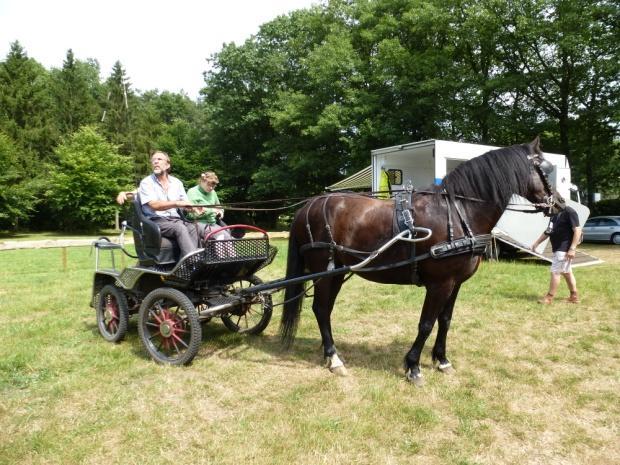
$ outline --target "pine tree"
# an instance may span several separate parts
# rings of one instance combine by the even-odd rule
[[[17,41],[12,44],[6,60],[0,64],[0,128],[12,139],[25,149],[31,151],[40,159],[46,159],[51,156],[53,147],[58,140],[59,132],[53,116],[53,101],[49,88],[49,74],[38,62],[29,58],[21,45]]]
[[[138,181],[144,174],[144,167],[149,155],[140,151],[136,144],[135,121],[135,112],[137,107],[138,99],[131,88],[131,84],[121,63],[117,61],[113,66],[112,73],[105,83],[105,88],[107,92],[103,106],[104,109],[101,122],[108,140],[118,146],[121,154],[131,156],[134,161],[134,178]]]
[[[118,60],[113,66],[112,73],[105,83],[106,96],[103,105],[104,111],[101,120],[104,129],[109,139],[120,147],[121,152],[127,154],[131,152],[130,133],[134,95],[128,78],[124,69]]]
[[[101,111],[96,98],[104,92],[99,81],[99,68],[97,62],[82,62],[75,59],[73,51],[69,49],[61,70],[54,70],[52,76],[54,97],[56,104],[58,122],[61,130],[64,134],[73,133],[81,126],[96,123],[101,116]]]

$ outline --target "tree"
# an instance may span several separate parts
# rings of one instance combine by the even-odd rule
[[[134,119],[136,103],[137,98],[131,88],[131,84],[121,63],[118,60],[114,65],[110,76],[106,81],[104,86],[106,93],[103,105],[104,111],[101,120],[101,125],[108,139],[113,143],[118,146],[120,152],[127,155],[136,153],[132,129],[134,123]],[[135,170],[139,170],[142,164],[142,160],[135,160],[136,165]]]
[[[270,74],[261,58],[256,44],[249,40],[242,46],[228,44],[210,60],[213,62],[212,70],[205,75],[206,86],[203,90],[204,102],[201,106],[203,113],[202,134],[208,145],[208,153],[215,154],[220,160],[220,177],[235,187],[228,200],[247,199],[249,189],[252,183],[252,173],[256,171],[259,162],[258,157],[264,142],[272,135],[265,109],[269,99],[270,90],[267,78]]]
[[[505,25],[505,35],[503,40],[504,62],[512,75],[515,90],[525,95],[529,106],[538,110],[542,125],[555,140],[547,140],[546,150],[556,150],[566,155],[573,166],[579,169],[575,176],[586,180],[590,202],[598,184],[596,172],[600,160],[605,166],[613,140],[618,134],[618,122],[620,61],[618,55],[620,6],[615,2],[604,0],[528,0],[512,4],[496,3],[502,8],[501,14],[509,18]]]
[[[274,51],[287,58],[286,62],[299,63],[288,86],[271,95],[271,103],[267,109],[270,125],[274,130],[274,136],[264,144],[264,149],[260,155],[261,164],[254,176],[254,183],[250,191],[251,197],[259,199],[268,195],[281,197],[289,195],[293,187],[298,194],[309,195],[322,192],[325,186],[340,178],[350,165],[351,139],[355,137],[354,106],[354,90],[358,84],[359,70],[359,60],[350,40],[350,35],[339,16],[330,10],[322,12],[316,10],[293,14],[282,26],[300,33],[292,44],[308,42],[315,45],[302,48],[286,44]],[[266,29],[260,39],[270,44]]]
[[[116,194],[131,184],[132,162],[127,156],[120,155],[116,147],[105,140],[93,127],[85,126],[69,137],[67,141],[59,146],[56,150],[57,163],[49,166],[48,187],[45,194],[49,207],[54,214],[58,227],[64,230],[90,230],[112,224],[116,208],[114,201]]]
[[[24,156],[24,152],[5,134],[0,131],[0,165],[2,169],[0,173],[0,208],[0,229],[16,229],[22,221],[27,221],[37,202],[37,198],[35,194],[37,183],[36,179],[29,177],[27,173],[31,170],[32,161]]]
[[[53,102],[49,88],[49,74],[41,65],[34,60],[29,58],[18,41],[12,43],[7,59],[0,64],[0,128],[13,140],[25,149],[35,154],[42,160],[47,160],[52,154],[52,149],[59,137],[58,126],[53,116]]]
[[[61,70],[52,70],[53,97],[55,101],[56,113],[56,118],[63,134],[71,134],[83,125],[91,125],[97,123],[101,117],[101,110],[99,104],[103,91],[99,77],[99,65],[94,60],[83,62],[75,59],[73,51],[69,48]]]
[[[185,181],[194,182],[200,172],[204,171],[205,161],[206,145],[199,132],[199,124],[198,120],[200,115],[197,104],[184,94],[167,92],[147,91],[137,99],[135,122],[133,128],[136,153],[142,154],[146,162],[144,166],[144,172],[138,174],[136,181],[149,171],[148,156],[153,150],[163,150],[169,153],[173,158],[175,175]]]
[[[233,199],[263,199],[289,195],[293,192],[304,194],[319,192],[327,183],[339,176],[343,161],[341,157],[348,149],[342,129],[350,126],[347,120],[345,97],[346,79],[354,56],[345,59],[350,47],[346,40],[346,30],[337,27],[338,19],[331,13],[325,13],[319,8],[294,12],[263,25],[258,34],[245,42],[242,46],[228,45],[213,58],[214,66],[206,77],[204,108],[207,122],[206,137],[209,143],[209,153],[221,157],[223,170],[229,181],[237,187]],[[329,75],[321,76],[322,71],[329,71]]]

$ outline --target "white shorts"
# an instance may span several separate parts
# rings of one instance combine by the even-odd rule
[[[552,256],[551,273],[558,274],[569,273],[572,271],[571,264],[572,260],[566,260],[566,252],[555,251]]]

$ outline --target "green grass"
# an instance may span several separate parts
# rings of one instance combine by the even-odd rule
[[[93,311],[89,306],[94,258],[89,247],[68,248],[68,267],[64,272],[60,249],[0,251],[0,464],[200,464],[322,464],[385,464],[416,463],[453,465],[550,463],[595,465],[614,463],[620,455],[617,432],[620,409],[620,309],[616,288],[620,275],[617,261],[575,270],[583,300],[578,306],[558,303],[542,308],[535,300],[547,290],[548,266],[534,262],[483,263],[478,273],[461,288],[448,340],[448,353],[457,371],[450,377],[430,369],[431,337],[421,358],[426,384],[421,390],[405,382],[401,362],[415,336],[424,290],[410,286],[380,285],[354,278],[345,284],[333,314],[334,337],[349,369],[349,377],[337,378],[322,367],[320,337],[307,300],[293,350],[283,352],[278,337],[279,306],[270,325],[261,337],[244,337],[231,333],[215,319],[205,327],[201,349],[192,366],[180,368],[163,367],[151,362],[142,348],[133,319],[125,342],[110,345],[98,335]],[[276,262],[259,274],[266,281],[284,276],[285,241],[275,241],[281,250]],[[619,254],[610,246],[597,246],[608,253]]]

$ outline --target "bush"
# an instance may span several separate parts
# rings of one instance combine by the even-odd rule
[[[595,203],[591,208],[590,216],[620,215],[620,198],[615,199],[605,199]]]
[[[132,163],[130,159],[119,154],[116,147],[108,142],[91,127],[86,126],[77,131],[63,144],[56,149],[58,163],[50,166],[50,176],[49,185],[46,195],[50,209],[56,218],[58,227],[66,231],[87,231],[111,225],[117,208],[114,200],[118,192],[131,183]]]

